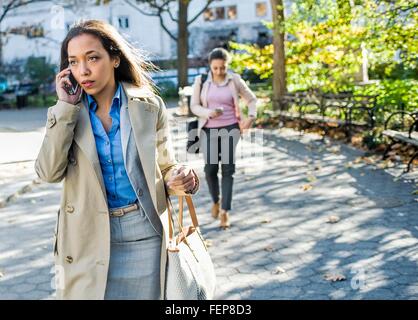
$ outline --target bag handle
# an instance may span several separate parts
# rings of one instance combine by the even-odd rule
[[[179,221],[181,222],[181,226],[183,229],[183,198],[185,198],[189,210],[189,214],[191,218],[193,226],[198,229],[199,225],[195,208],[194,204],[192,200],[191,196],[179,196]]]
[[[197,229],[199,226],[196,213],[195,207],[191,198],[191,196],[178,196],[179,204],[179,215],[177,216],[177,220],[179,227],[179,232],[182,233],[183,231],[183,206],[184,208],[183,198],[185,198],[189,209],[189,214],[192,221],[193,227]],[[173,215],[174,209],[170,198],[167,196],[167,202],[169,234],[169,243],[172,243],[173,239],[174,230]]]

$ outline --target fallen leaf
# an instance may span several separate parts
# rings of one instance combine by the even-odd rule
[[[270,245],[264,248],[264,250],[268,252],[272,252],[276,250],[272,245]]]
[[[340,146],[334,146],[330,148],[327,150],[333,153],[336,154],[340,153]]]
[[[271,223],[271,219],[267,218],[266,218],[262,220],[261,223]]]
[[[286,270],[279,266],[277,266],[273,272],[275,274],[287,273],[286,272]]]
[[[314,175],[310,174],[307,176],[307,178],[308,182],[312,182],[310,183],[317,181],[317,179]]]
[[[354,161],[355,164],[358,164],[362,162],[363,158],[361,157],[357,157]]]
[[[310,184],[306,184],[301,187],[303,191],[307,191],[312,189],[314,187]]]
[[[328,217],[327,222],[328,223],[336,223],[340,221],[340,217],[335,215],[332,215]]]
[[[349,169],[352,168],[353,162],[350,161],[350,162],[345,163],[344,167],[345,165],[345,168]]]
[[[386,160],[378,165],[379,168],[382,169],[387,169],[385,168],[393,167],[394,165],[394,163],[389,159],[387,160]]]
[[[308,164],[312,163],[313,160],[311,158],[307,157],[305,157],[305,162]]]
[[[324,277],[325,280],[333,282],[340,281],[345,281],[346,279],[346,277],[344,275],[340,274],[326,274]]]
[[[412,192],[412,195],[418,195],[418,190],[416,190]]]
[[[376,162],[376,160],[372,158],[368,157],[364,157],[364,161],[369,164],[375,164]]]

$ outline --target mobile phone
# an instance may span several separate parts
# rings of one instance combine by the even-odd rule
[[[69,95],[75,95],[78,89],[78,84],[71,72],[70,71],[69,77],[70,83],[71,81],[71,86],[67,85],[65,85],[65,89]]]
[[[223,113],[224,109],[223,107],[219,107],[215,108],[215,112],[216,111],[220,113]]]

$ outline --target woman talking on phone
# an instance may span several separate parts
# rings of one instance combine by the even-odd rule
[[[169,194],[183,195],[196,193],[200,185],[194,170],[176,163],[171,142],[165,106],[161,98],[154,94],[152,82],[147,72],[150,66],[136,48],[127,42],[113,26],[98,20],[89,20],[79,23],[70,29],[61,46],[61,70],[56,77],[57,104],[48,109],[46,134],[35,165],[36,172],[42,180],[53,183],[63,181],[63,189],[60,208],[58,214],[54,252],[56,264],[56,275],[55,280],[57,299],[163,299],[166,261],[166,187]]]
[[[235,150],[242,131],[250,128],[256,116],[256,97],[239,75],[228,71],[228,65],[230,61],[230,54],[224,48],[216,48],[210,52],[208,61],[210,69],[206,81],[202,81],[202,76],[196,77],[191,100],[191,111],[199,117],[198,131],[200,135],[200,147],[204,156],[205,164],[204,170],[209,190],[213,203],[211,211],[212,217],[216,219],[220,216],[220,227],[224,229],[230,228],[229,213],[231,209],[233,185],[235,169]],[[248,107],[248,118],[243,119],[240,110],[239,97],[243,98]],[[222,181],[221,185],[222,199],[220,199],[220,194],[218,176],[219,160],[222,164]]]

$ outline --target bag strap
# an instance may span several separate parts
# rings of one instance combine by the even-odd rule
[[[181,223],[181,228],[183,228],[183,198],[185,198],[188,206],[189,212],[190,218],[191,216],[192,223],[195,228],[199,227],[199,225],[196,212],[191,196],[179,196],[179,220]]]
[[[208,73],[204,73],[202,74],[201,75],[201,79],[199,93],[199,99],[201,104],[203,102],[200,99],[203,86],[204,82],[206,82],[206,81],[208,77]]]
[[[179,232],[182,233],[183,231],[183,198],[185,198],[189,209],[189,213],[192,221],[193,227],[197,229],[199,226],[195,209],[191,196],[178,196],[179,204],[179,215],[177,216],[177,220],[179,227]],[[170,198],[167,196],[167,209],[168,213],[169,239],[169,243],[172,243],[174,236],[174,228],[173,215],[174,209]]]

